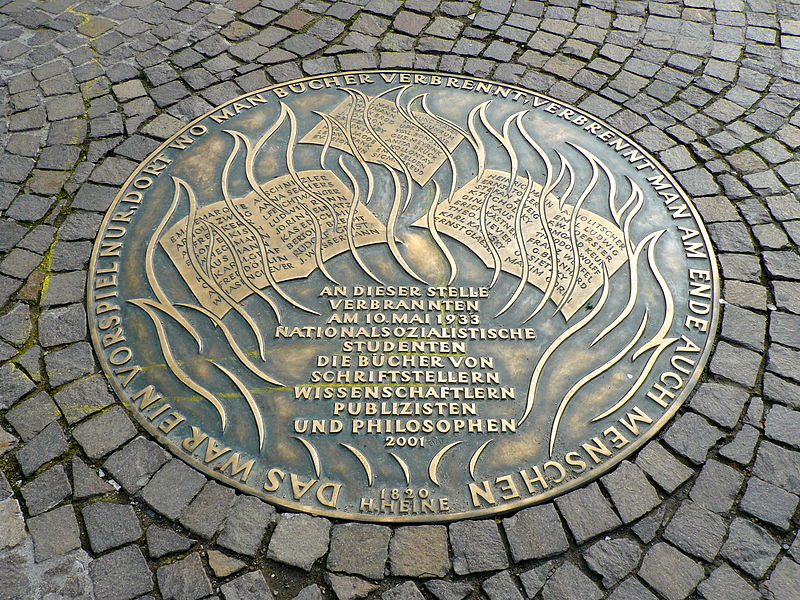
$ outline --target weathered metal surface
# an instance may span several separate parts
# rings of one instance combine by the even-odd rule
[[[400,71],[368,71],[315,77],[248,94],[192,122],[141,164],[111,205],[94,247],[87,302],[94,344],[112,386],[140,422],[176,455],[213,476],[284,507],[343,518],[379,521],[450,520],[518,508],[581,486],[632,453],[670,418],[695,384],[706,361],[718,319],[718,277],[713,252],[698,214],[670,174],[635,142],[583,111],[526,89],[459,76]]]

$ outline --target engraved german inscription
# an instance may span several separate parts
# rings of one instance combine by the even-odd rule
[[[551,498],[587,483],[633,453],[668,421],[691,392],[707,361],[718,321],[719,283],[715,256],[698,213],[669,172],[633,140],[584,111],[531,90],[457,75],[379,70],[318,76],[267,88],[233,100],[186,125],[138,167],[108,209],[91,257],[88,303],[92,340],[110,383],[139,423],[175,455],[217,479],[283,507],[339,518],[401,522],[453,520],[511,510]]]

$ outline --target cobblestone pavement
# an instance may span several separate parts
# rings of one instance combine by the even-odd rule
[[[113,0],[0,0],[0,474],[0,598],[188,599],[335,598],[542,600],[757,599],[800,599],[800,334],[800,161],[800,5],[785,0],[585,1],[304,0]],[[699,388],[673,423],[633,459],[588,488],[504,518],[433,526],[387,528],[277,512],[259,499],[234,493],[170,457],[136,427],[109,392],[87,339],[84,293],[87,259],[103,213],[134,166],[182,124],[233,96],[307,74],[377,66],[443,70],[517,83],[583,107],[635,138],[675,172],[709,225],[724,275],[724,310],[719,343]]]

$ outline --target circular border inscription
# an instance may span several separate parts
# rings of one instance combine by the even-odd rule
[[[169,451],[206,474],[285,508],[345,519],[399,522],[455,520],[517,509],[583,486],[635,452],[671,418],[694,387],[708,359],[719,316],[719,279],[713,249],[697,211],[670,173],[635,141],[579,108],[521,87],[457,75],[397,70],[374,70],[317,76],[269,87],[235,99],[190,122],[143,161],[128,179],[105,216],[91,256],[87,301],[92,340],[108,380],[134,417]]]

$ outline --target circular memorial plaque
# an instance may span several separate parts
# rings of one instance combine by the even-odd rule
[[[530,90],[458,75],[378,70],[319,76],[271,87],[233,100],[182,128],[138,167],[109,208],[92,253],[88,301],[92,338],[108,379],[138,421],[177,456],[214,477],[286,508],[348,519],[397,522],[449,520],[520,508],[581,486],[630,455],[669,420],[692,389],[707,360],[718,317],[718,276],[711,244],[697,212],[671,175],[636,142],[584,111]]]

